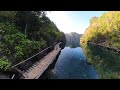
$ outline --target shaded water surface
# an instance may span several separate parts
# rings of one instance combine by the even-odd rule
[[[120,53],[117,53],[110,50],[106,49],[102,47],[94,46],[89,45],[89,46],[86,47],[82,46],[82,49],[85,55],[88,62],[92,64],[99,74],[99,78],[102,79],[120,79]]]
[[[79,46],[75,46],[69,45],[71,46],[67,46],[63,49],[62,49],[60,54],[55,65],[54,69],[52,69],[48,70],[47,77],[49,79],[120,79],[120,53],[116,53],[110,50],[106,50],[106,49],[95,46],[87,46],[87,47],[83,45],[82,48]]]
[[[73,48],[67,47],[65,47],[61,52],[55,65],[55,68],[49,71],[48,79],[98,79],[98,74],[94,68],[93,66],[86,62],[86,60],[85,56],[82,51],[82,48],[80,47]]]

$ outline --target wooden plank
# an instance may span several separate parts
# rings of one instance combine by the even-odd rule
[[[37,61],[37,63],[33,68],[32,66],[26,74],[26,72],[22,74],[24,75],[22,76],[25,76],[24,80],[25,79],[38,79],[49,66],[51,64],[52,64],[60,50],[62,49],[58,47],[59,45],[58,43],[57,48],[58,49],[55,49],[49,53],[41,60],[39,61],[42,61],[38,63]]]

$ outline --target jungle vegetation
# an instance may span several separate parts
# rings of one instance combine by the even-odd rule
[[[0,70],[1,70],[5,71],[9,69],[9,68],[13,63],[17,63],[37,53],[43,49],[47,47],[51,46],[58,42],[63,41],[65,41],[63,37],[64,37],[64,33],[60,31],[57,27],[47,16],[45,11],[0,11]]]

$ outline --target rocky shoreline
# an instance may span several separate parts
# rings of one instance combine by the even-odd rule
[[[88,42],[87,44],[89,45],[102,47],[108,50],[111,50],[117,53],[120,53],[120,49],[118,49],[114,47],[110,47],[103,45],[92,42]]]

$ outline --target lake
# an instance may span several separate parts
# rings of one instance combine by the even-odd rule
[[[102,47],[94,46],[90,46],[92,45],[87,46],[83,45],[85,46],[82,46],[82,49],[86,57],[86,60],[93,65],[95,69],[96,69],[99,75],[99,78],[102,79],[120,79],[120,53],[117,53],[110,50],[108,50]]]
[[[98,79],[99,77],[97,72],[91,64],[87,63],[85,56],[83,53],[82,48],[80,47],[74,47],[76,48],[68,47],[64,47],[66,48],[62,49],[57,61],[55,65],[55,68],[51,70],[50,69],[48,74],[47,72],[48,76],[47,74],[48,77],[46,78],[51,79]]]
[[[86,45],[79,47],[81,46],[74,46],[71,45],[67,46],[63,49],[62,49],[60,54],[55,65],[54,69],[51,69],[47,72],[46,77],[47,75],[47,79],[120,79],[120,53],[116,53],[110,50],[107,50],[101,47],[93,46],[84,46]]]

